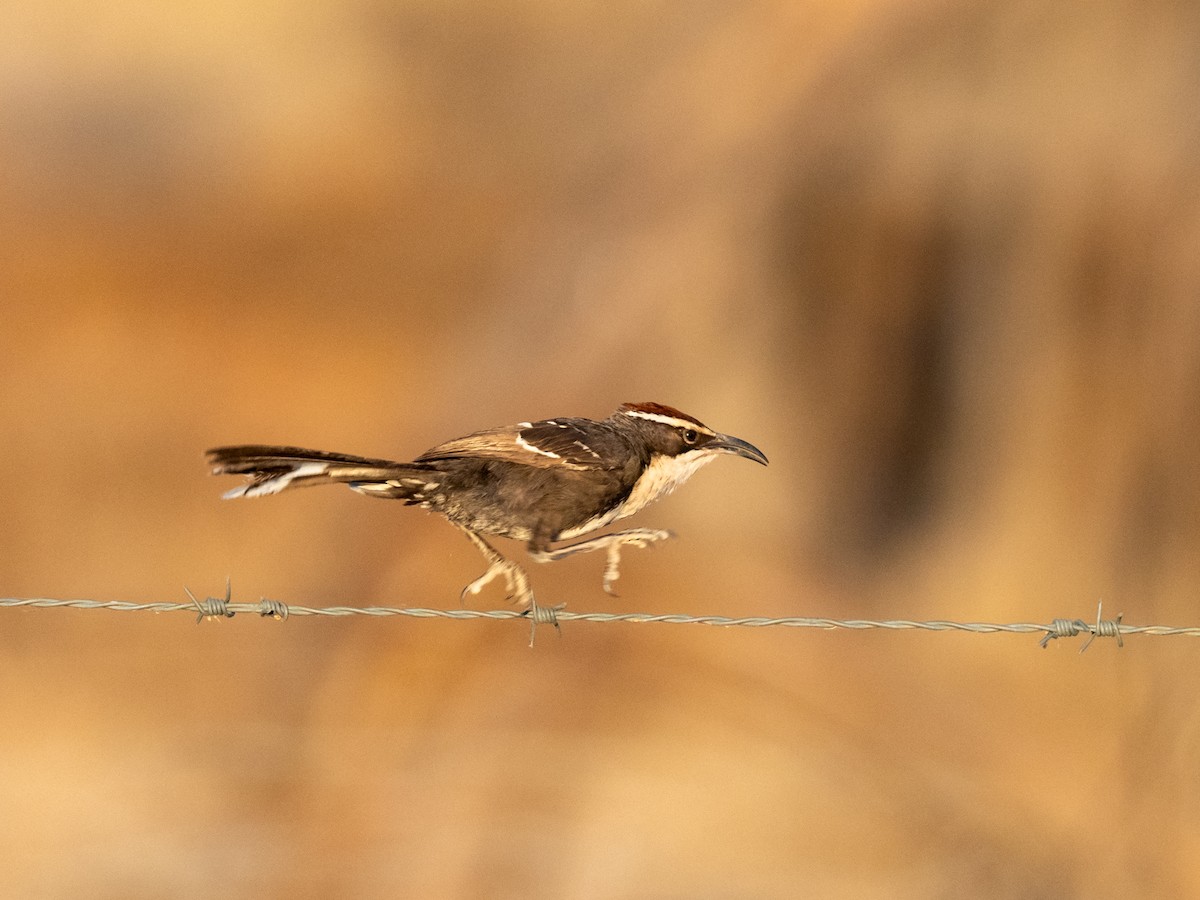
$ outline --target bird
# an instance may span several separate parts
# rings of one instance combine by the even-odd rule
[[[568,543],[634,514],[688,480],[700,468],[721,455],[735,455],[767,466],[767,455],[747,441],[715,431],[688,414],[658,402],[624,403],[606,419],[560,417],[479,431],[437,445],[408,462],[284,446],[258,445],[221,446],[205,451],[213,475],[246,475],[249,481],[224,493],[223,498],[256,497],[319,484],[343,484],[365,496],[392,499],[442,515],[478,548],[488,564],[485,572],[462,589],[461,599],[480,593],[493,579],[503,578],[509,601],[536,618],[538,607],[525,569],[496,550],[484,536],[507,538],[526,543],[529,556],[536,562],[556,561],[581,552],[606,551],[603,590],[615,596],[622,547],[645,547],[673,536],[671,531],[636,527]]]

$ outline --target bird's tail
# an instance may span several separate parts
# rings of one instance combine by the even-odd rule
[[[344,483],[365,494],[420,502],[424,497],[415,496],[429,480],[428,466],[420,463],[406,463],[291,447],[256,445],[212,448],[205,453],[214,475],[237,474],[248,476],[249,482],[222,494],[225,499],[259,496],[276,493],[292,488],[332,483]]]

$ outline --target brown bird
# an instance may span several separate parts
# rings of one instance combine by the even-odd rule
[[[624,530],[552,548],[552,544],[586,535],[632,514],[686,481],[695,471],[721,454],[733,454],[767,465],[766,455],[746,441],[714,431],[693,417],[663,404],[626,403],[607,419],[557,418],[480,431],[436,446],[408,463],[282,446],[245,445],[210,449],[206,454],[214,474],[247,474],[249,482],[225,493],[224,498],[260,496],[309,485],[341,483],[365,495],[397,500],[442,514],[482,551],[489,568],[461,592],[476,594],[495,577],[504,577],[510,601],[534,611],[536,606],[526,570],[500,554],[482,535],[496,535],[526,542],[530,556],[537,562],[554,561],[579,552],[607,550],[603,587],[610,594],[619,575],[619,553],[625,545],[640,547],[671,537],[670,531],[642,528]]]

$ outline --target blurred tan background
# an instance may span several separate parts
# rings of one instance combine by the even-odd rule
[[[450,607],[483,565],[476,551],[442,520],[335,489],[223,504],[201,452],[216,443],[282,442],[402,459],[476,428],[553,415],[605,416],[622,400],[665,401],[764,448],[770,468],[723,459],[631,523],[674,528],[679,540],[626,558],[617,601],[600,592],[601,560],[584,556],[532,571],[540,599],[590,610],[1041,622],[1122,612],[1130,624],[1200,625],[1200,8],[1175,2],[601,4],[328,2],[106,5],[9,3],[0,14],[0,596],[176,601],[192,590],[297,603]],[[15,897],[1175,897],[1200,895],[1200,645],[1185,637],[1037,645],[1037,637],[572,624],[528,649],[523,623],[253,618],[195,624],[188,615],[0,609],[0,895]],[[503,605],[498,588],[472,603]]]

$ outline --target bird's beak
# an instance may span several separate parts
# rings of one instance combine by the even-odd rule
[[[707,444],[708,448],[721,452],[737,455],[765,465],[769,464],[767,458],[763,452],[748,442],[729,435],[719,434]]]

